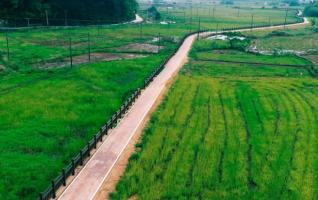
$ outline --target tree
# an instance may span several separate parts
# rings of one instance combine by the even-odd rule
[[[150,6],[152,7],[148,8],[148,12],[149,16],[155,20],[160,20],[161,19],[161,15],[155,6]]]
[[[290,6],[298,6],[299,5],[299,1],[297,0],[284,0],[284,3],[288,4]]]
[[[318,3],[315,3],[311,4],[305,7],[304,11],[304,15],[308,17],[318,17]]]
[[[221,0],[221,4],[230,5],[234,4],[234,1],[232,0]]]
[[[118,22],[133,19],[135,15],[138,5],[135,0],[0,0],[0,16],[12,18],[38,18],[42,19],[45,17],[45,13],[48,11],[50,18],[55,18],[64,19],[66,11],[69,19],[84,20],[109,20]]]

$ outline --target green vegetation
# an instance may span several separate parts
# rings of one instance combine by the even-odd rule
[[[0,118],[1,152],[0,157],[2,161],[0,167],[0,175],[4,178],[0,179],[0,199],[34,199],[39,191],[48,186],[49,180],[55,178],[57,174],[86,143],[131,94],[137,88],[142,86],[144,80],[163,59],[165,55],[159,55],[128,61],[119,61],[84,65],[73,70],[63,69],[42,75],[36,74],[27,77],[15,76],[2,80],[2,85],[0,103],[1,107]],[[21,85],[15,85],[23,78],[29,80]]]
[[[317,33],[310,27],[306,27],[308,28],[304,28],[297,30],[288,30],[268,32],[260,31],[256,31],[252,33],[247,33],[247,35],[252,36],[257,36],[255,43],[259,49],[263,50],[284,49],[290,50],[301,51],[312,50],[317,49],[317,45],[318,33]]]
[[[64,24],[64,18],[67,17],[73,20],[110,20],[117,21],[130,20],[134,18],[138,6],[135,0],[87,0],[83,1],[71,0],[66,1],[60,0],[49,0],[45,1],[39,0],[31,0],[27,1],[19,0],[2,0],[0,3],[0,16],[10,18],[18,19],[25,22],[25,18],[30,18],[39,21],[37,22],[45,21],[47,16],[54,19],[62,19],[58,21],[54,20],[53,22],[59,25]],[[18,25],[16,24],[11,24],[11,19],[5,23],[10,23],[7,25]]]
[[[7,59],[6,36],[3,32],[0,36],[0,127],[0,177],[0,199],[34,199],[38,193],[47,187],[51,181],[70,160],[86,143],[119,107],[132,92],[143,84],[143,80],[169,55],[176,46],[182,36],[191,31],[198,30],[198,20],[194,17],[190,24],[190,9],[186,9],[186,25],[183,16],[179,13],[162,13],[163,19],[175,19],[176,23],[161,24],[157,21],[144,23],[140,25],[128,24],[108,26],[82,27],[75,27],[71,29],[44,29],[14,32],[9,32],[9,41],[10,57]],[[283,23],[285,12],[277,10],[242,10],[239,20],[236,16],[236,9],[222,7],[215,12],[215,20],[210,17],[207,9],[197,14],[202,20],[201,28],[216,28],[219,22],[219,28],[238,26],[245,26],[249,24],[251,13],[255,11],[255,24],[267,24],[267,16],[271,16],[274,23]],[[88,47],[92,53],[107,54],[122,56],[128,53],[132,54],[132,60],[117,60],[108,62],[101,60],[88,62]],[[76,62],[73,68],[69,68],[69,38],[72,38],[72,53]],[[309,75],[306,69],[297,70],[293,69],[290,76],[298,77],[302,72],[304,77]],[[289,22],[297,20],[294,14],[290,13]],[[152,46],[143,50],[139,45]],[[243,43],[237,43],[237,47],[244,47]],[[283,69],[275,74],[280,75],[284,73]],[[158,44],[162,47],[158,54]],[[162,36],[158,42],[159,32]],[[90,44],[88,40],[88,32],[90,36]],[[158,8],[160,12],[166,9]],[[137,58],[133,56],[143,56]]]
[[[296,54],[310,61],[314,65],[316,65],[316,71],[317,73],[318,57],[318,53],[317,44],[318,34],[314,27],[305,27],[304,28],[300,28],[296,30],[290,29],[289,31],[288,29],[279,31],[254,31],[249,33],[245,33],[247,36],[253,38],[251,45],[251,47],[255,48],[260,52],[265,52],[275,54],[286,55],[290,54],[291,56]]]
[[[220,43],[226,43],[218,41],[218,50],[213,50],[214,46],[210,44],[210,50],[203,43],[212,41],[202,40],[196,43],[191,54],[192,58],[179,76],[176,82],[157,112],[153,116],[140,142],[137,146],[137,151],[131,158],[126,171],[117,186],[116,191],[111,195],[111,199],[128,199],[132,197],[139,199],[271,199],[311,199],[317,197],[318,143],[317,133],[318,129],[318,80],[314,78],[307,68],[295,67],[275,66],[277,64],[287,64],[306,65],[310,62],[296,56],[269,56],[252,54],[225,49],[221,50]],[[197,59],[206,58],[226,60],[230,63],[221,63],[210,61],[204,62]],[[255,65],[248,62],[254,62],[273,64],[274,66]],[[237,60],[247,62],[247,64],[236,64]]]
[[[310,17],[318,17],[318,5],[317,3],[313,3],[305,7],[304,11],[304,15]]]
[[[252,20],[252,14],[253,16],[253,25],[267,25],[271,24],[284,23],[285,15],[285,10],[276,9],[260,8],[250,8],[246,7],[242,8],[222,6],[212,6],[207,6],[187,8],[182,9],[177,7],[173,9],[167,9],[158,7],[162,14],[162,17],[169,20],[173,20],[179,22],[186,22],[188,26],[196,24],[195,29],[199,28],[198,27],[198,23],[199,17],[201,22],[201,29],[219,29],[231,27],[231,28],[236,27],[251,26]],[[290,10],[287,14],[287,23],[294,22],[300,19],[295,18],[297,11],[295,10]]]

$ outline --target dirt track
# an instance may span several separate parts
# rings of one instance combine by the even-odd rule
[[[133,146],[137,142],[141,132],[152,112],[156,107],[171,84],[172,81],[186,61],[187,57],[192,45],[195,40],[197,35],[192,35],[187,38],[176,54],[167,64],[164,70],[159,75],[142,93],[136,102],[132,107],[129,112],[115,129],[111,131],[110,135],[108,137],[78,175],[66,189],[59,198],[61,200],[80,200],[103,199],[107,198],[108,193],[113,189],[117,181],[124,170],[128,159],[134,150]],[[274,27],[257,28],[254,30],[273,29],[284,28],[284,26],[272,26]],[[294,27],[308,24],[309,22],[305,18],[305,22],[300,24],[288,25],[285,27]],[[199,34],[204,37],[212,33],[212,32]],[[249,31],[247,30],[240,30],[243,31]]]

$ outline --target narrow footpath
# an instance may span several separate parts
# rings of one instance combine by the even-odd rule
[[[137,134],[141,132],[155,107],[159,102],[171,83],[187,60],[189,52],[193,43],[197,37],[197,33],[188,37],[184,42],[175,55],[169,60],[164,69],[142,93],[130,110],[117,127],[113,129],[107,138],[77,176],[59,197],[59,200],[90,200],[95,199],[96,195],[102,188],[102,186],[116,164],[128,145],[130,145],[133,137]],[[258,28],[254,30],[275,29],[284,28],[284,26],[270,26],[272,27]],[[305,22],[291,25],[286,25],[286,27],[293,27],[305,25],[309,23],[305,17]],[[200,36],[204,37],[214,33],[214,32],[201,33]],[[251,29],[246,29],[241,31],[247,31]]]

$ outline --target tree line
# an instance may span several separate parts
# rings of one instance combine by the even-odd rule
[[[136,0],[0,0],[0,18],[4,19],[7,18],[37,18],[41,19],[47,16],[58,19],[59,18],[63,19],[66,18],[80,20],[99,20],[122,21],[133,19],[138,6]]]
[[[304,11],[304,15],[308,17],[318,17],[318,2],[317,2],[310,4],[305,7]]]

